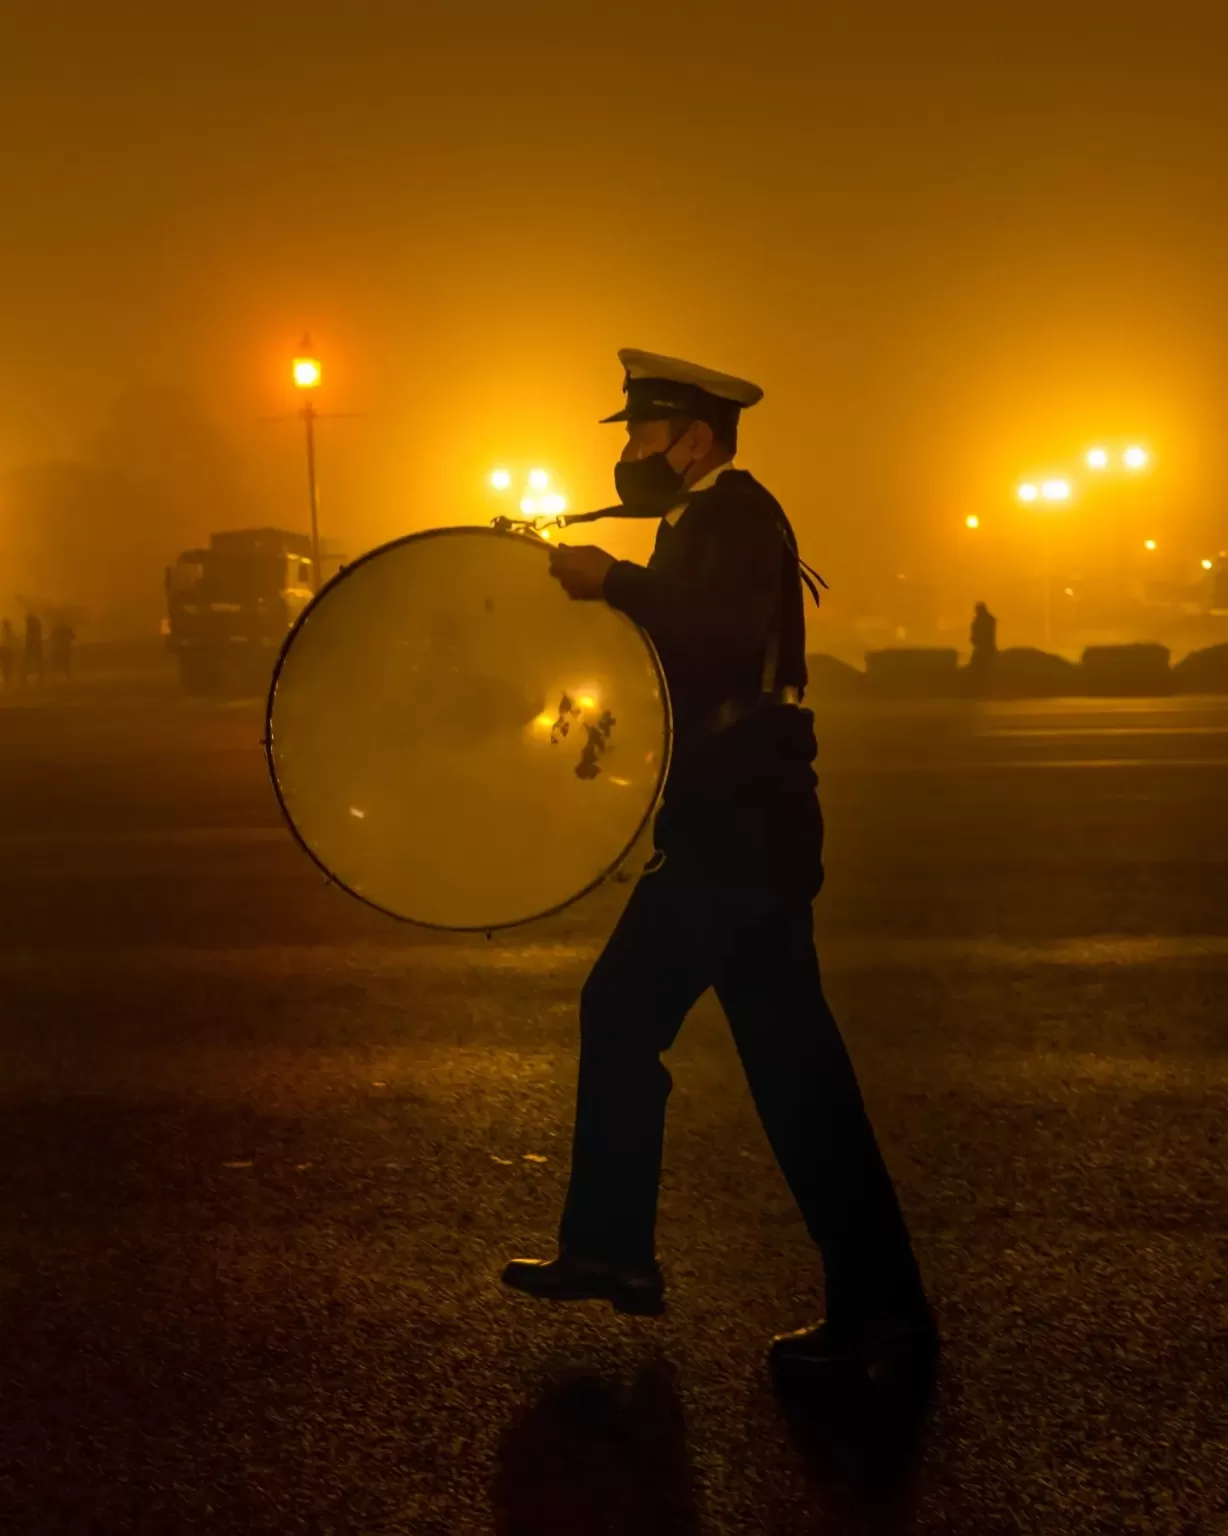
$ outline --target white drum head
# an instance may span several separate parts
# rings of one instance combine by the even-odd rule
[[[441,929],[490,931],[549,915],[579,898],[618,868],[656,810],[668,767],[672,727],[664,676],[650,641],[623,615],[600,602],[573,602],[548,573],[549,546],[530,536],[464,526],[414,535],[378,549],[342,571],[303,614],[282,650],[268,703],[267,754],[275,787],[290,826],[305,849],[336,882],[371,905],[404,920]]]

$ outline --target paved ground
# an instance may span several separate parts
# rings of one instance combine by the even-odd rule
[[[829,983],[912,1223],[949,1343],[943,1375],[916,1454],[869,1442],[846,1421],[777,1404],[761,1370],[767,1336],[822,1310],[814,1257],[767,1152],[717,1011],[702,1003],[679,1045],[660,1239],[672,1280],[672,1310],[661,1322],[621,1319],[599,1306],[552,1310],[499,1289],[504,1257],[548,1250],[566,1168],[576,990],[626,888],[504,942],[441,939],[400,928],[325,887],[279,826],[263,776],[256,712],[85,691],[0,709],[0,1524],[2,1532],[595,1534],[1228,1532],[1228,1204],[1223,1163],[1228,1076],[1228,707],[1200,702],[892,708],[823,718],[830,875],[818,917]]]

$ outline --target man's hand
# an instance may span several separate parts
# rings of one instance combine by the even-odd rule
[[[602,598],[605,578],[615,559],[603,550],[592,546],[571,546],[561,544],[552,548],[550,555],[550,574],[557,578],[569,596],[574,599],[591,600]]]

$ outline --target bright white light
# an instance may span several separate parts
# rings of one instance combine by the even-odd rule
[[[547,515],[556,516],[564,512],[567,504],[565,498],[557,493],[551,493],[541,498],[540,505],[542,511]]]
[[[1039,491],[1036,485],[1031,483],[1023,483],[1018,489],[1017,495],[1019,500],[1026,503],[1034,502],[1038,499]]]
[[[543,469],[532,469],[528,478],[530,487],[538,491],[545,490],[549,484],[549,473]]]
[[[539,510],[537,498],[526,496],[521,499],[519,506],[522,513],[527,516],[536,516]]]
[[[965,518],[965,526],[973,530],[978,529],[980,525],[978,516],[974,515],[970,515]]]
[[[1144,546],[1147,551],[1154,552],[1157,548],[1157,542],[1153,539],[1146,539],[1144,545]]]
[[[1041,488],[1041,494],[1044,499],[1050,501],[1065,501],[1070,498],[1071,490],[1070,483],[1063,479],[1051,479],[1043,482]]]
[[[1108,466],[1109,456],[1106,450],[1102,448],[1093,448],[1086,454],[1086,460],[1088,467],[1094,470],[1103,470]]]
[[[1148,464],[1148,454],[1142,447],[1132,446],[1125,451],[1123,458],[1126,467],[1131,470],[1140,470]]]
[[[505,491],[511,486],[511,473],[505,469],[497,469],[490,474],[490,485],[497,491]]]
[[[1213,560],[1205,558],[1201,561],[1201,565],[1204,570],[1209,571],[1213,569]]]

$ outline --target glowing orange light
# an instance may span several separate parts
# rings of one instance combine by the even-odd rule
[[[490,485],[497,491],[507,490],[511,484],[511,473],[505,469],[495,469],[490,476]]]
[[[1019,486],[1017,493],[1019,500],[1026,503],[1031,503],[1036,501],[1039,497],[1040,492],[1037,486],[1032,483],[1024,483]]]
[[[969,529],[973,530],[978,529],[980,525],[978,516],[974,515],[968,515],[965,519],[965,526]]]
[[[1145,467],[1148,462],[1148,454],[1144,448],[1137,446],[1127,448],[1123,456],[1123,461],[1128,469],[1137,471]]]
[[[322,372],[320,361],[312,353],[310,338],[304,334],[300,354],[294,358],[292,367],[294,384],[297,388],[305,390],[317,388],[321,382]]]
[[[1201,562],[1201,566],[1204,570],[1209,571],[1213,569],[1213,561],[1208,558],[1204,558]]]
[[[1157,549],[1157,542],[1153,539],[1146,539],[1144,546],[1146,550],[1153,552]]]
[[[1093,448],[1086,454],[1086,460],[1088,467],[1094,470],[1103,470],[1108,466],[1109,456],[1106,450],[1102,448]]]

